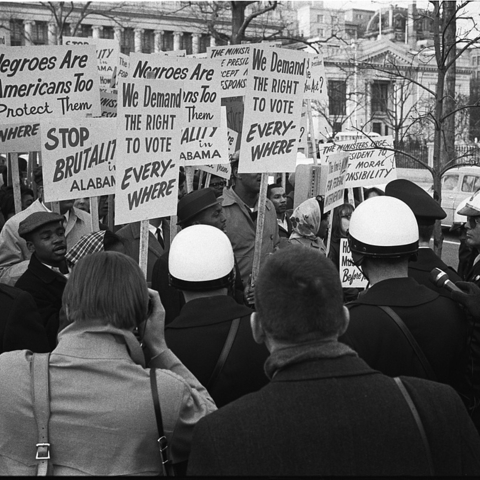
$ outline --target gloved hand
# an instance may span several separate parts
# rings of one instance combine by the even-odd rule
[[[454,300],[465,306],[474,319],[476,320],[480,319],[480,288],[475,284],[471,282],[460,281],[455,283],[455,285],[460,288],[463,292],[452,291],[451,296]]]

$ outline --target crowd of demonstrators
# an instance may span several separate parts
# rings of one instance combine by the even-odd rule
[[[30,365],[38,360],[31,353],[51,352],[49,372],[52,414],[50,428],[54,474],[114,475],[159,474],[161,467],[149,369],[157,380],[169,455],[180,474],[201,475],[420,475],[431,473],[441,475],[480,474],[479,406],[480,402],[480,289],[470,282],[457,283],[466,293],[448,291],[434,286],[428,278],[432,267],[444,269],[453,281],[460,279],[429,248],[434,222],[445,213],[427,193],[406,179],[393,181],[383,190],[365,192],[365,201],[342,205],[324,214],[324,198],[316,195],[293,207],[294,194],[277,183],[268,185],[259,276],[251,282],[257,225],[261,174],[239,174],[239,151],[232,158],[231,185],[212,174],[208,188],[197,188],[187,194],[185,172],[180,170],[176,226],[172,242],[170,218],[160,217],[149,220],[149,255],[145,275],[139,270],[140,222],[92,231],[89,200],[60,202],[60,214],[43,202],[41,169],[36,171],[38,199],[8,220],[0,233],[0,300],[4,315],[0,322],[0,431],[0,473],[33,475],[36,463],[34,406],[30,392]],[[341,239],[348,239],[353,259],[370,283],[364,292],[342,292],[338,271]],[[480,217],[480,197],[474,196],[461,213],[467,216],[467,243],[480,259],[476,219]],[[108,220],[107,196],[99,200],[99,218]],[[476,281],[478,262],[473,260],[469,280]],[[328,243],[329,214],[333,215],[331,237]]]

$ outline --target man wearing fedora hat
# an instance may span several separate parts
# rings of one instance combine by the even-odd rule
[[[59,324],[60,313],[62,306],[62,296],[67,281],[68,271],[65,258],[67,252],[63,216],[52,212],[34,212],[20,223],[18,231],[20,237],[24,239],[32,255],[27,269],[17,282],[15,286],[31,294],[36,303],[44,326],[46,330],[51,350],[55,349]]]

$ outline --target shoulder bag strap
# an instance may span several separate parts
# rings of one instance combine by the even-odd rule
[[[174,476],[173,467],[168,457],[168,442],[164,432],[161,410],[156,377],[156,368],[150,368],[150,382],[157,426],[158,434],[159,436],[157,440],[162,463],[162,476]]]
[[[436,381],[436,376],[428,360],[420,347],[408,328],[398,315],[391,308],[387,306],[379,306],[386,314],[390,316],[402,332],[411,346],[430,380]]]
[[[54,474],[50,463],[51,453],[51,446],[49,442],[49,428],[50,409],[49,386],[49,361],[50,353],[40,354],[34,353],[32,357],[30,368],[32,397],[34,412],[34,416],[37,424],[38,440],[36,446],[36,460],[38,460],[37,471],[37,476],[45,476]]]
[[[396,383],[407,403],[413,416],[417,426],[423,442],[426,452],[427,459],[430,475],[430,476],[434,476],[434,470],[430,447],[423,424],[418,412],[412,399],[405,387],[403,383],[399,377],[395,377],[394,379]]]
[[[227,338],[221,353],[218,359],[215,367],[207,383],[206,388],[209,392],[211,388],[212,388],[224,365],[230,352],[232,346],[238,330],[240,322],[240,318],[237,318],[232,321]]]

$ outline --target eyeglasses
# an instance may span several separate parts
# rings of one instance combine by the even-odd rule
[[[473,229],[478,225],[480,224],[480,216],[475,216],[473,217],[468,215],[466,224],[472,229]]]

